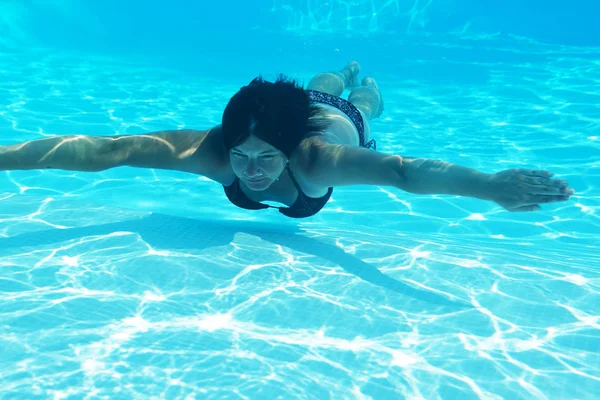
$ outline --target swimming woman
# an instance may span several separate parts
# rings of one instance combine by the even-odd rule
[[[495,202],[508,211],[534,211],[540,209],[540,204],[567,201],[573,193],[566,181],[552,179],[552,173],[544,170],[511,169],[491,174],[437,160],[407,157],[375,151],[375,141],[371,139],[369,121],[380,116],[384,108],[380,91],[374,79],[367,77],[358,83],[359,63],[352,62],[339,72],[321,73],[313,77],[305,89],[281,75],[274,83],[257,78],[239,90],[229,101],[224,111],[221,124],[208,130],[171,130],[138,135],[104,136],[70,135],[29,141],[14,145],[0,147],[0,170],[57,169],[83,171],[99,171],[120,166],[177,170],[205,176],[223,185],[226,196],[233,204],[246,209],[255,210],[273,207],[288,217],[299,218],[312,216],[324,208],[335,186],[362,185],[389,186],[415,194],[446,194],[472,197]],[[347,101],[340,97],[345,89],[351,89]],[[273,201],[283,205],[278,207],[267,205],[262,201]]]

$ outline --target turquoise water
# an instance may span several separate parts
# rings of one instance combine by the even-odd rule
[[[252,212],[229,205],[220,185],[201,177],[167,171],[120,168],[93,174],[62,171],[9,171],[0,173],[0,399],[154,398],[259,399],[595,399],[600,389],[600,260],[599,253],[600,48],[542,43],[529,38],[486,36],[415,37],[399,42],[377,62],[359,57],[364,72],[377,78],[387,106],[384,115],[371,125],[380,152],[445,160],[491,173],[514,167],[549,169],[577,190],[570,202],[543,206],[541,212],[520,214],[504,212],[492,203],[451,196],[419,196],[386,187],[337,187],[328,206],[314,217],[304,220],[287,219],[274,210]],[[280,70],[305,81],[320,68],[336,69],[361,52],[324,42],[319,45],[330,52],[304,64],[288,58],[278,61],[252,60],[236,73],[212,72],[139,55],[102,55],[63,50],[8,48],[0,52],[0,135],[3,145],[50,136],[77,133],[96,135],[131,134],[175,128],[205,129],[218,123],[227,99],[259,71],[270,77]]]

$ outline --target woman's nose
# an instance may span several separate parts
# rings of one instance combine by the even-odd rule
[[[247,165],[245,169],[245,173],[248,177],[252,178],[254,176],[258,175],[262,175],[262,173],[259,173],[259,169],[256,161],[249,160]]]

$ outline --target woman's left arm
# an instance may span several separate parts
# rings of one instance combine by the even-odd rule
[[[493,201],[509,211],[517,212],[524,211],[536,211],[540,209],[540,204],[567,201],[575,191],[568,187],[568,181],[552,179],[553,173],[545,170],[509,169],[493,174],[486,174],[473,169],[437,160],[404,158],[403,164],[404,176],[404,190],[412,193],[429,194],[448,194],[472,197]]]
[[[488,174],[469,168],[437,160],[391,155],[345,145],[336,145],[319,142],[313,142],[299,158],[310,181],[323,186],[366,185],[392,186],[411,193],[420,194],[445,194],[472,197],[492,201],[510,211],[535,211],[540,209],[539,204],[564,201],[568,200],[573,192],[566,181],[551,179],[552,173],[547,171],[520,169],[510,169],[494,174]]]

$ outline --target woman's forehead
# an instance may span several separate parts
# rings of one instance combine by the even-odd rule
[[[270,150],[279,151],[275,147],[253,135],[250,135],[246,140],[239,145],[233,148],[245,151],[265,151]]]

